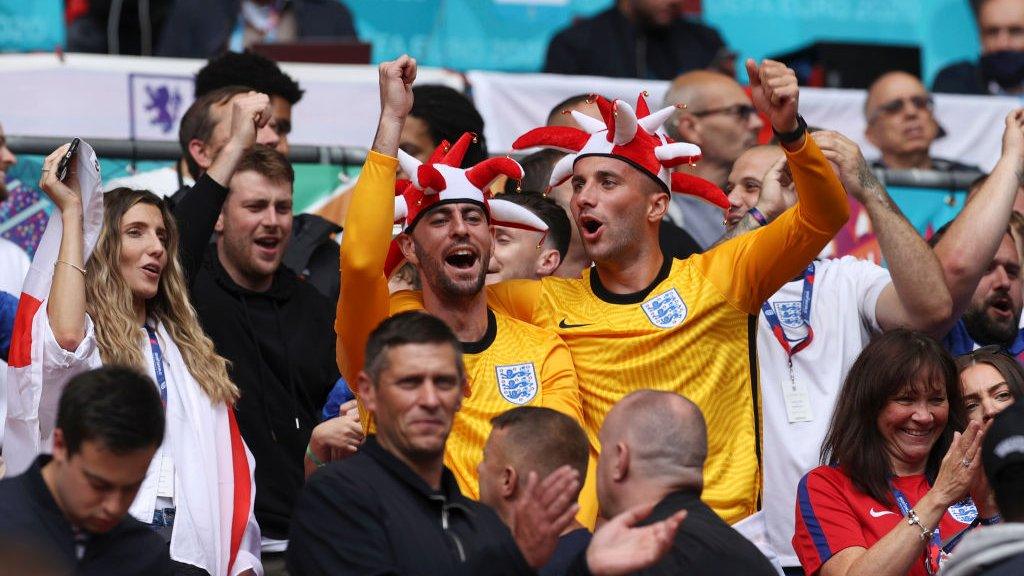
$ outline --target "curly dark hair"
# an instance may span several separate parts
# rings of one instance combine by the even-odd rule
[[[302,97],[304,92],[294,80],[280,69],[277,63],[263,56],[250,52],[239,53],[227,52],[209,60],[205,66],[197,72],[195,79],[195,97],[198,98],[214,90],[228,86],[242,85],[266,94],[280,96],[294,106]]]
[[[454,144],[463,133],[470,132],[476,134],[477,138],[469,147],[463,159],[461,167],[465,168],[475,165],[488,157],[486,142],[484,135],[484,120],[470,99],[459,91],[447,86],[426,84],[413,87],[414,102],[410,114],[426,123],[433,143],[438,146],[443,139]]]

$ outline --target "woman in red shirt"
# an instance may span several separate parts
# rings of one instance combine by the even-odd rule
[[[981,423],[972,421],[960,435],[967,421],[954,359],[934,340],[910,331],[896,330],[876,338],[863,352],[851,368],[837,401],[828,433],[822,447],[822,462],[828,463],[809,472],[799,483],[796,508],[796,532],[792,541],[806,574],[826,576],[892,576],[936,574],[942,560],[963,534],[981,520],[968,492],[981,472],[980,454]]]

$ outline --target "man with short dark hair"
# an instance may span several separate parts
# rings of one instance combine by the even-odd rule
[[[171,565],[166,542],[148,526],[126,514],[145,477],[152,458],[164,438],[164,410],[154,382],[129,368],[104,367],[79,374],[70,380],[60,399],[53,437],[53,455],[41,455],[23,475],[0,481],[0,541],[36,557],[40,568],[74,574],[170,574]]]
[[[598,460],[598,492],[602,515],[610,517],[636,505],[656,503],[649,521],[667,517],[683,509],[688,511],[687,520],[677,533],[671,549],[663,560],[638,574],[649,575],[689,575],[740,574],[751,576],[773,576],[777,572],[760,551],[700,500],[704,485],[703,468],[708,449],[705,422],[700,409],[685,397],[669,392],[643,390],[627,395],[610,410],[600,431],[602,451]]]
[[[197,316],[219,353],[230,361],[229,375],[243,393],[235,407],[239,428],[256,461],[254,511],[261,528],[264,567],[270,574],[282,569],[292,505],[304,479],[304,455],[308,448],[315,458],[325,458],[333,447],[350,454],[358,445],[358,425],[342,417],[320,424],[319,412],[339,375],[334,360],[332,303],[282,263],[292,224],[293,169],[281,152],[255,143],[257,133],[270,122],[269,96],[250,92],[230,100],[227,122],[230,132],[209,171],[201,177],[196,188],[174,207],[181,232],[182,260]],[[354,435],[332,434],[341,427]],[[208,242],[215,232],[216,243]]]
[[[634,105],[597,98],[603,121],[575,115],[586,130],[538,128],[520,137],[513,145],[517,150],[539,145],[579,151],[556,165],[552,185],[571,177],[573,214],[595,266],[576,280],[549,278],[501,283],[488,287],[490,305],[515,316],[555,330],[569,346],[578,375],[588,437],[593,438],[611,406],[630,391],[645,387],[684,392],[707,415],[710,449],[705,472],[708,482],[702,498],[722,517],[733,523],[757,512],[761,482],[761,416],[755,343],[756,317],[766,299],[805,268],[848,219],[848,205],[844,189],[798,115],[798,89],[795,73],[777,61],[747,62],[754,102],[768,117],[783,144],[799,198],[798,204],[752,235],[736,238],[680,261],[663,252],[658,237],[672,192],[690,193],[726,205],[725,195],[707,182],[670,169],[694,159],[701,152],[691,143],[665,141],[659,126],[676,110],[671,106],[651,112],[642,94]]]
[[[942,567],[942,576],[1017,576],[1024,573],[1024,403],[1018,402],[1002,411],[993,418],[983,440],[980,452],[988,484],[994,495],[1001,516],[992,524],[970,532]]]
[[[539,279],[553,274],[559,267],[568,250],[571,234],[569,218],[561,206],[538,192],[502,194],[501,199],[522,206],[540,218],[547,226],[547,232],[542,232],[498,224],[492,225],[493,244],[486,282],[490,284],[510,279]]]
[[[483,451],[483,459],[479,465],[480,501],[492,507],[506,524],[512,525],[514,506],[524,495],[530,473],[534,472],[539,477],[545,477],[563,466],[571,466],[582,479],[587,475],[589,444],[585,433],[579,424],[566,416],[548,408],[523,406],[511,409],[491,420],[493,427]],[[539,570],[540,576],[553,576],[565,574],[574,558],[587,547],[591,539],[591,532],[574,520],[559,536],[558,545],[550,560]]]
[[[569,525],[577,508],[570,495],[579,489],[582,477],[565,465],[540,481],[537,472],[529,475],[524,498],[516,505],[511,533],[492,509],[462,495],[453,473],[443,464],[447,439],[468,384],[459,339],[442,320],[421,312],[402,312],[385,320],[370,333],[365,349],[365,364],[355,380],[360,399],[377,422],[377,433],[368,436],[361,450],[349,459],[331,464],[310,478],[297,501],[288,556],[289,570],[305,576],[363,574],[531,574],[551,556],[559,533]],[[638,507],[608,522],[596,536],[591,547],[575,559],[574,574],[626,574],[656,561],[664,551],[682,516],[677,514],[642,531],[629,527],[644,510]]]
[[[472,134],[464,134],[440,157],[440,149],[433,162],[421,163],[398,147],[404,121],[414,104],[416,61],[404,55],[397,60],[380,64],[381,112],[373,145],[355,190],[340,253],[342,286],[336,321],[338,361],[347,382],[354,382],[363,365],[364,345],[373,328],[389,315],[404,310],[423,309],[446,321],[463,343],[472,395],[466,399],[452,429],[445,460],[468,498],[478,497],[477,467],[490,427],[491,418],[517,405],[547,406],[582,421],[577,378],[568,349],[552,330],[542,329],[489,309],[485,284],[494,239],[490,228],[493,222],[520,226],[537,231],[547,226],[532,212],[500,198],[487,199],[485,189],[499,174],[515,178],[521,177],[521,168],[509,158],[492,158],[465,170],[456,167],[465,163],[461,153],[471,145]],[[403,225],[390,250],[415,265],[423,284],[422,300],[409,291],[388,293],[389,244],[396,219]],[[399,164],[416,178],[396,201],[394,179]],[[596,519],[596,499],[586,490],[581,503],[590,522]],[[370,432],[374,424],[368,417],[364,422]]]
[[[933,83],[933,91],[969,94],[1020,94],[1024,89],[1024,3],[1020,0],[973,0],[973,4],[981,43],[981,54],[978,62],[964,61],[953,63],[940,70]]]

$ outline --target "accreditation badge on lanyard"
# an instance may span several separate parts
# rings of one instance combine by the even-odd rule
[[[800,303],[800,318],[807,331],[806,335],[794,345],[788,339],[778,315],[770,303],[766,302],[762,304],[762,310],[773,334],[787,355],[789,381],[780,383],[785,403],[788,421],[792,423],[813,421],[813,417],[808,389],[805,383],[797,380],[792,358],[811,344],[814,334],[810,324],[811,306],[815,273],[815,265],[812,261],[804,271],[802,295]]]

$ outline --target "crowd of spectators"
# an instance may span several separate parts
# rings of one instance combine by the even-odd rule
[[[207,7],[220,16],[197,21],[190,2],[155,3],[166,22],[161,37],[140,37],[157,52],[211,58],[196,76],[196,98],[179,125],[180,161],[171,167],[101,183],[94,153],[86,142],[63,145],[44,160],[38,185],[56,208],[34,259],[0,239],[0,357],[0,472],[0,565],[20,574],[498,574],[1009,575],[1024,570],[1024,278],[1024,107],[1005,117],[1000,155],[989,173],[930,152],[943,130],[934,117],[934,99],[919,79],[899,70],[880,75],[865,93],[865,136],[881,153],[870,161],[848,135],[803,121],[796,72],[776,60],[745,61],[746,88],[733,79],[734,57],[714,30],[680,18],[676,1],[624,0],[555,36],[544,68],[551,72],[673,80],[663,102],[608,100],[598,79],[592,94],[567,98],[514,144],[522,159],[489,155],[482,118],[467,94],[417,81],[417,60],[406,55],[379,65],[380,115],[361,175],[312,214],[292,214],[296,173],[288,158],[292,113],[305,91],[272,61],[242,49],[259,40],[354,35],[348,11],[336,2],[240,0]],[[1015,94],[1024,15],[1022,0],[977,1],[982,58],[941,72],[933,89]],[[926,240],[902,214],[877,169],[978,173],[961,213]],[[849,219],[853,202],[870,222],[886,264],[819,256]],[[69,41],[100,41],[88,24],[104,3],[80,3]],[[0,203],[7,169],[17,162],[0,130]]]

